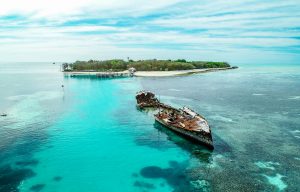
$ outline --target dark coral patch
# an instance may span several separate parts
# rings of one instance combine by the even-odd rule
[[[61,179],[63,178],[59,176],[55,176],[54,178],[53,176],[53,180],[58,182],[59,181],[63,180]]]
[[[134,177],[138,177],[138,174],[137,173],[133,173],[132,176]]]
[[[18,161],[17,160],[16,165],[23,166],[36,166],[38,164],[38,160],[33,159],[33,160],[22,161]]]
[[[203,162],[208,163],[210,163],[211,159],[211,153],[204,150],[196,150],[192,151],[192,154],[197,158]]]
[[[37,185],[33,185],[30,189],[31,191],[38,192],[42,190],[45,186],[45,184],[35,184]]]
[[[5,166],[1,167],[0,168],[0,192],[11,192],[18,191],[18,187],[21,181],[25,180],[23,179],[29,178],[35,176],[35,173],[30,169],[12,169],[12,167],[8,165]]]
[[[161,167],[153,166],[147,166],[149,167],[144,167],[140,172],[143,177],[148,178],[159,178],[164,177],[164,173],[163,169],[159,168]]]
[[[138,187],[148,189],[155,189],[156,188],[154,184],[149,183],[141,181],[136,181],[134,184],[135,187]]]

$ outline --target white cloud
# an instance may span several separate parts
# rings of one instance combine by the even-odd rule
[[[22,1],[18,0],[0,0],[0,16],[14,14],[29,15],[35,18],[56,19],[67,16],[71,16],[84,14],[103,15],[102,11],[106,14],[108,13],[117,15],[120,13],[126,13],[131,12],[132,16],[138,13],[143,13],[167,6],[178,2],[178,0],[166,0],[162,1],[158,0],[147,1],[143,0],[128,0],[124,1],[114,0],[75,0],[77,1],[69,0],[50,0],[26,0]]]
[[[112,0],[108,1],[100,0],[78,0],[74,1],[48,0],[0,0],[0,45],[1,60],[69,60],[97,58],[108,58],[133,56],[137,58],[149,57],[172,58],[195,58],[200,55],[204,59],[211,60],[215,58],[225,60],[232,60],[231,55],[235,58],[242,58],[232,53],[239,53],[244,56],[259,52],[275,56],[274,48],[296,47],[300,45],[300,40],[292,37],[300,37],[299,30],[287,31],[286,28],[299,27],[298,21],[300,11],[291,13],[290,11],[300,7],[295,0],[277,1],[241,0],[229,2],[224,0],[209,1],[205,0],[198,1],[194,0],[185,1],[181,0],[154,0],[150,1],[142,0],[126,0],[122,1]],[[74,21],[93,18],[105,21],[102,23],[95,23],[72,25],[65,26],[64,23],[68,21]],[[10,20],[1,19],[1,17],[10,15],[17,15],[24,16],[20,19]],[[166,17],[155,17],[148,19],[138,20],[142,16],[156,15],[164,12]],[[115,24],[127,18],[131,24],[122,26]],[[287,53],[294,58],[300,58],[299,54]],[[204,30],[201,32],[193,32],[192,30]],[[276,51],[282,55],[286,53]]]

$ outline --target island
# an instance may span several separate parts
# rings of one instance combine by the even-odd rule
[[[115,59],[111,60],[105,60],[101,61],[97,60],[81,61],[77,61],[73,63],[62,63],[62,71],[67,74],[74,75],[97,75],[102,77],[107,76],[124,76],[151,77],[171,76],[191,74],[222,70],[233,69],[238,68],[230,66],[227,62],[197,61],[188,61],[184,59],[172,60],[159,60],[155,59],[149,60],[139,60],[135,61],[130,59],[127,61],[119,59]]]

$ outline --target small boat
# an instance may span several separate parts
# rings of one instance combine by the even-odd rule
[[[136,96],[137,101],[137,105],[140,109],[149,108],[154,108],[158,109],[158,113],[154,115],[156,121],[161,124],[173,131],[179,134],[208,147],[208,148],[212,149],[214,148],[213,143],[212,137],[211,130],[207,121],[204,117],[187,107],[183,107],[182,109],[177,109],[170,106],[162,103],[157,99],[153,93],[146,91],[139,91]]]
[[[8,115],[6,113],[2,113],[1,115],[0,113],[0,116],[3,116],[4,117]]]

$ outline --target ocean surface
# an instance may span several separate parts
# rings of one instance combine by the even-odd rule
[[[239,69],[186,76],[157,78],[127,78],[104,80],[93,78],[78,78],[64,77],[60,70],[59,64],[43,63],[0,63],[0,113],[7,113],[7,117],[0,117],[0,192],[83,192],[121,192],[218,191],[290,191],[295,192],[300,190],[300,66],[241,66]],[[203,147],[190,142],[156,123],[151,112],[136,110],[135,93],[143,89],[152,91],[159,95],[161,101],[179,107],[188,106],[206,117],[212,129],[215,148],[212,152]]]

